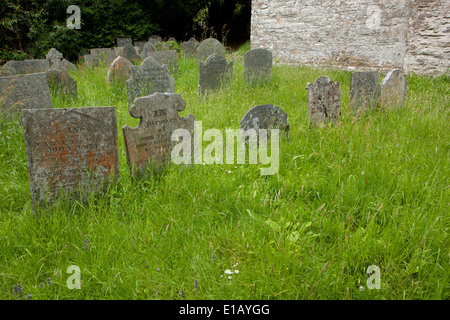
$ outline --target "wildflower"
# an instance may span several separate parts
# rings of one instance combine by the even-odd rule
[[[196,278],[194,281],[195,288],[198,288],[198,281]]]
[[[237,274],[239,273],[239,270],[235,270],[234,273]]]
[[[15,293],[19,293],[21,295],[23,294],[22,289],[22,285],[20,284],[16,285],[18,286],[13,285],[14,293],[15,295]]]
[[[42,282],[39,287],[42,288],[44,285]]]
[[[214,251],[211,251],[212,261],[215,262],[215,258],[213,252]]]
[[[185,299],[185,296],[183,291],[181,291],[180,294],[183,300]]]
[[[160,268],[155,269],[158,271],[160,271]]]
[[[361,292],[365,290],[366,289],[362,286],[360,286],[359,289]]]
[[[30,300],[32,296],[33,295],[30,294],[26,295],[26,299]]]
[[[50,286],[51,282],[51,279],[48,277],[46,278],[47,286]]]
[[[226,269],[224,273],[226,274],[230,274],[230,275],[234,273],[229,269]]]
[[[83,246],[85,251],[89,250],[88,249],[87,241],[88,243],[87,239],[85,239],[83,240],[84,244]]]
[[[227,278],[231,280],[232,278],[232,276],[227,276],[229,277]]]

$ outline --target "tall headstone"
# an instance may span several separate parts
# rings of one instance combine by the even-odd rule
[[[199,94],[205,94],[209,90],[215,90],[220,88],[223,84],[231,82],[232,78],[233,62],[227,63],[226,58],[218,54],[213,54],[204,62],[200,60],[198,61],[199,71]]]
[[[243,55],[244,61],[244,81],[248,83],[254,84],[259,82],[262,83],[266,82],[270,82],[272,70],[272,54],[268,49],[254,49],[247,52]]]
[[[165,51],[159,51],[151,52],[150,55],[151,56],[157,61],[161,64],[165,64],[169,66],[169,70],[171,74],[177,73],[178,71],[178,54],[176,50],[167,50]]]
[[[369,72],[354,72],[351,74],[350,93],[350,101],[349,101],[351,109],[356,112],[362,108],[363,109],[373,108],[378,106],[380,94],[379,77],[379,72],[367,71]]]
[[[155,46],[152,42],[147,42],[144,46],[140,54],[141,59],[144,59],[148,57],[152,52],[156,52],[157,50]]]
[[[407,81],[402,71],[403,70],[395,69],[390,71],[382,81],[380,86],[381,102],[382,107],[399,107],[403,106],[406,98],[407,86]]]
[[[117,38],[116,46],[119,47],[124,47],[129,44],[132,45],[133,45],[132,43],[132,39],[130,38]]]
[[[51,69],[46,72],[47,81],[50,90],[53,94],[63,96],[61,97],[76,99],[77,97],[77,81],[64,71],[56,69]]]
[[[140,60],[140,57],[136,52],[134,48],[131,44],[127,44],[123,49],[121,56],[122,56],[126,59],[132,62],[136,62]]]
[[[216,39],[212,38],[209,38],[204,40],[198,45],[197,50],[197,59],[201,61],[205,61],[209,56],[213,54],[217,54],[222,56],[225,57],[225,53],[226,51],[224,46]]]
[[[31,196],[34,210],[38,206],[55,203],[59,195],[67,195],[70,200],[80,198],[82,199],[94,192],[100,191],[114,176],[118,176],[119,161],[118,152],[116,113],[115,107],[98,107],[94,108],[68,108],[32,110],[22,109],[22,118],[25,140]]]
[[[307,92],[307,102],[308,114],[310,121],[310,125],[314,125],[319,127],[330,122],[335,122],[339,119],[341,114],[340,91],[340,86],[339,82],[333,82],[329,77],[321,76],[312,84],[308,83],[306,88]]]
[[[0,77],[0,108],[3,114],[10,115],[18,112],[22,109],[30,109],[53,108],[51,96],[45,72],[43,73],[37,73],[14,76]]]
[[[162,65],[156,61],[153,57],[148,56],[140,66],[132,66],[131,71],[131,76],[127,81],[127,88],[128,104],[131,105],[136,98],[146,96],[156,92],[165,93],[163,92],[173,93],[175,90],[175,83],[174,79],[170,74],[168,65]]]
[[[130,61],[121,56],[119,56],[112,62],[108,69],[107,76],[107,82],[109,83],[116,82],[121,83],[125,83],[129,78],[131,74],[131,69],[133,65]]]
[[[288,137],[289,129],[288,117],[286,113],[280,108],[271,104],[264,105],[259,105],[254,107],[247,112],[244,116],[240,122],[241,129],[245,131],[252,129],[255,129],[256,133],[259,134],[259,130],[262,129],[270,130],[271,129],[279,129],[280,131],[285,133],[286,137]]]
[[[182,49],[183,55],[190,57],[192,57],[196,55],[196,50],[200,43],[194,38],[192,38],[188,40],[190,41],[184,42],[182,44]]]
[[[35,73],[46,72],[50,67],[49,60],[45,59],[31,59],[29,60],[19,61],[11,60],[4,64],[0,70],[0,75],[3,76],[17,75]]]
[[[171,93],[155,93],[146,97],[137,98],[129,109],[130,115],[135,118],[141,118],[140,122],[136,128],[132,128],[127,126],[123,126],[123,134],[126,148],[127,160],[131,170],[135,174],[142,174],[146,172],[147,167],[157,171],[169,160],[174,143],[171,139],[173,131],[177,129],[187,129],[193,138],[194,134],[194,117],[191,113],[187,118],[181,118],[177,113],[184,110],[186,106],[185,102],[179,94]]]

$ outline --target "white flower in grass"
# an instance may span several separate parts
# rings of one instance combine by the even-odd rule
[[[230,276],[227,278],[231,280],[232,278],[232,276]]]
[[[234,273],[237,274],[239,273],[239,270],[235,270]]]
[[[234,273],[229,269],[226,269],[225,272],[225,274],[230,274],[230,275]]]

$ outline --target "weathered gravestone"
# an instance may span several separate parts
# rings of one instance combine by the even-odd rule
[[[46,73],[32,73],[34,74],[29,74],[14,76],[0,77],[0,105],[2,113],[8,116],[9,115],[16,113],[22,108],[29,109],[53,108],[51,96],[46,76]]]
[[[215,90],[219,88],[224,84],[232,81],[233,61],[227,64],[225,57],[218,54],[213,54],[204,62],[200,60],[198,61],[199,69],[199,94],[205,94],[209,90]]]
[[[136,52],[134,48],[130,43],[123,48],[121,56],[128,60],[132,62],[136,62],[140,60],[140,57]]]
[[[217,54],[222,56],[225,57],[225,53],[226,51],[224,46],[216,39],[212,38],[209,38],[204,40],[198,45],[197,50],[197,59],[201,61],[205,61],[209,56],[213,54]]]
[[[30,59],[32,60],[17,61],[13,60],[9,61],[2,66],[0,74],[2,76],[18,75],[25,74],[45,72],[50,68],[50,62],[46,59]]]
[[[133,47],[139,47],[142,52],[142,50],[143,48],[147,42],[145,41],[135,41],[133,45],[135,46]]]
[[[178,72],[178,55],[176,50],[168,50],[164,51],[159,51],[151,52],[150,55],[151,56],[157,61],[161,64],[165,64],[169,66],[169,72],[173,74]]]
[[[197,47],[198,47],[200,43],[194,38],[192,38],[188,40],[190,41],[184,42],[182,44],[182,49],[183,55],[191,57],[195,56],[196,54]]]
[[[90,54],[91,58],[88,58],[92,61],[90,65],[95,66],[109,66],[115,58],[116,56],[114,50],[111,48],[92,48],[94,49],[90,49]]]
[[[321,76],[312,84],[308,83],[306,88],[307,92],[307,102],[308,114],[310,121],[310,125],[321,126],[330,122],[335,122],[339,119],[341,114],[340,91],[340,86],[339,82],[333,82],[329,77]]]
[[[26,109],[22,110],[22,118],[25,140],[31,196],[34,208],[43,204],[52,203],[62,192],[71,199],[84,198],[94,192],[100,191],[114,176],[118,176],[119,170],[116,113],[115,107],[93,107],[91,108],[72,108],[33,110]]]
[[[46,72],[47,81],[50,91],[56,95],[61,95],[59,96],[75,99],[77,98],[77,84],[76,80],[69,76],[66,72],[59,70],[55,69],[51,69]]]
[[[133,65],[130,61],[121,56],[119,56],[112,62],[108,69],[107,76],[107,82],[109,83],[113,82],[124,83],[128,80],[131,74],[131,69]]]
[[[153,35],[149,37],[147,42],[149,42],[154,45],[155,45],[160,42],[162,42],[162,38],[158,35]]]
[[[170,93],[175,91],[175,83],[174,78],[170,75],[168,65],[162,65],[156,61],[153,57],[148,56],[140,66],[132,66],[131,71],[131,76],[127,81],[127,88],[128,104],[131,105],[136,98],[146,96],[159,91],[161,93],[166,92]]]
[[[58,63],[62,61],[63,57],[62,53],[61,53],[54,48],[53,49],[52,47],[46,55],[46,59],[49,60],[50,66],[51,67],[56,66]]]
[[[259,105],[254,107],[247,112],[244,116],[240,122],[241,129],[245,131],[254,129],[259,136],[259,130],[264,129],[268,130],[267,134],[270,135],[270,129],[279,129],[280,131],[285,133],[286,137],[288,137],[289,130],[288,117],[284,111],[278,107],[271,104],[264,105]]]
[[[381,104],[384,107],[399,107],[403,106],[406,98],[407,84],[406,78],[403,74],[402,70],[396,69],[390,71],[382,81],[380,86]]]
[[[157,172],[170,158],[172,149],[177,142],[172,142],[171,138],[174,130],[180,129],[184,129],[189,131],[191,137],[194,137],[194,117],[191,113],[187,118],[181,118],[177,113],[184,110],[186,106],[185,102],[179,94],[171,93],[155,93],[146,97],[137,98],[129,109],[130,114],[132,117],[141,119],[139,125],[135,128],[131,128],[127,126],[123,126],[123,134],[126,148],[127,160],[131,170],[135,174],[143,174],[148,167]]]
[[[76,66],[72,63],[65,59],[62,59],[61,61],[51,67],[51,70],[58,70],[66,72],[66,73],[70,71],[74,71],[76,70]]]
[[[84,64],[87,67],[93,67],[94,65],[93,59],[92,55],[88,54],[87,54],[83,56]]]
[[[144,46],[140,53],[141,60],[142,59],[144,59],[148,57],[152,52],[156,52],[157,50],[154,44],[150,42],[147,42]]]
[[[116,46],[119,47],[124,47],[129,44],[132,45],[132,39],[130,38],[117,38]]]
[[[243,57],[244,59],[244,81],[248,83],[254,84],[260,82],[270,82],[272,70],[272,54],[269,50],[265,49],[254,49],[245,53]]]
[[[350,93],[350,106],[353,111],[356,112],[361,109],[372,108],[378,106],[380,94],[379,79],[379,72],[354,72],[351,74]]]

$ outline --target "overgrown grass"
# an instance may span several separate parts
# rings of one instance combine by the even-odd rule
[[[445,77],[433,79],[416,76],[408,78],[409,91],[405,106],[400,109],[379,109],[357,117],[348,112],[350,73],[301,67],[274,65],[271,84],[253,87],[244,84],[242,57],[244,49],[227,57],[234,60],[233,84],[205,98],[198,96],[198,71],[195,59],[181,59],[176,77],[176,90],[186,102],[188,108],[179,115],[194,114],[196,119],[203,121],[203,129],[238,129],[240,119],[252,106],[271,103],[283,109],[289,115],[290,139],[281,141],[279,173],[273,176],[260,176],[259,165],[193,165],[184,169],[171,164],[161,175],[138,179],[130,178],[121,128],[125,125],[136,126],[139,122],[128,114],[125,87],[106,85],[106,68],[79,70],[73,74],[78,84],[78,101],[67,101],[53,96],[55,108],[72,107],[113,106],[117,107],[120,166],[120,178],[102,198],[92,198],[87,204],[59,205],[55,211],[39,215],[32,213],[23,132],[18,120],[2,121],[0,138],[0,299],[7,299],[61,299],[182,299],[180,292],[188,299],[449,299],[449,243],[447,234],[449,222],[449,80]],[[305,86],[324,74],[341,83],[342,117],[338,124],[319,129],[309,128]],[[82,289],[69,290],[66,286],[67,269],[72,264],[81,268]],[[379,266],[381,271],[381,289],[368,290],[366,269],[371,265]],[[230,280],[224,273],[225,269],[240,270]],[[22,284],[22,295],[12,289]]]

